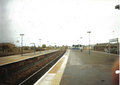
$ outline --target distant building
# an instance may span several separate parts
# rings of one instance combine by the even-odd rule
[[[98,45],[98,43],[94,46],[94,50],[101,51],[105,51],[109,50],[109,43],[99,43]],[[117,43],[110,43],[110,49],[117,49]]]
[[[94,50],[100,51],[104,51],[105,47],[108,48],[107,44],[108,46],[108,43],[99,43],[98,45],[98,43],[94,46]]]

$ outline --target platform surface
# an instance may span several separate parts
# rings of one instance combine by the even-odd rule
[[[58,50],[51,50],[47,51],[41,51],[41,53],[39,52],[35,52],[35,55],[34,52],[30,53],[23,54],[23,56],[20,55],[22,54],[8,56],[2,57],[0,57],[0,66],[10,63],[16,62],[19,61],[30,58],[37,56],[42,55],[56,51]]]
[[[110,54],[110,57],[108,53],[101,52],[95,51],[91,51],[90,55],[88,50],[83,50],[83,52],[82,52],[79,50],[71,50],[70,54],[65,70],[61,79],[60,85],[113,85],[112,78],[112,69],[113,63],[118,57],[118,55],[112,54]]]
[[[111,77],[112,69],[111,71],[114,62],[118,57],[118,55],[112,54],[109,57],[109,54],[107,53],[95,51],[91,51],[91,53],[89,56],[89,51],[84,49],[82,53],[80,50],[73,50],[69,49],[57,63],[41,78],[33,85],[112,85],[112,75]]]

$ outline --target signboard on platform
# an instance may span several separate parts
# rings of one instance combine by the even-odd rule
[[[115,39],[110,39],[109,42],[109,61],[110,59],[110,42],[117,42],[117,53],[119,56],[119,49],[118,45],[119,47],[118,38],[113,38]]]
[[[117,38],[113,38],[115,39],[110,39],[109,42],[115,42],[119,39]]]

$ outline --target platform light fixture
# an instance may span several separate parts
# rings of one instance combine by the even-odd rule
[[[91,31],[87,31],[88,34],[89,32],[89,55],[90,53],[90,35]]]
[[[48,47],[48,52],[49,50],[49,41],[47,41]]]
[[[39,39],[40,41],[40,54],[41,52],[41,39]]]
[[[21,56],[23,56],[23,38],[24,34],[20,34],[21,38]]]
[[[82,37],[80,37],[81,41],[81,45],[82,47]],[[81,52],[82,52],[82,48],[81,47]]]

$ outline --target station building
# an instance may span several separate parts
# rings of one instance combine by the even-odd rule
[[[116,43],[109,43],[111,44],[107,43],[98,43],[94,46],[94,50],[101,51],[105,51],[105,49],[108,50],[109,49],[109,45],[110,45],[110,49],[117,49],[117,46],[119,47],[118,45],[120,44],[116,45],[118,44]]]

